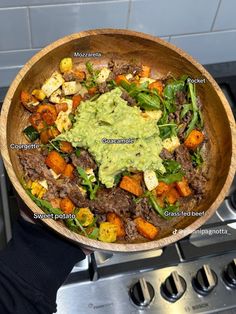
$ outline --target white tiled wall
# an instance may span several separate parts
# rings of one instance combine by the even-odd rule
[[[0,0],[0,86],[8,86],[22,65],[41,48],[53,41],[65,35],[87,29],[108,27],[113,28],[126,28],[144,32],[159,36],[186,50],[202,63],[205,64],[232,61],[236,61],[236,0],[107,0]]]

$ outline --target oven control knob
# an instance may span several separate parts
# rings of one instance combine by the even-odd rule
[[[203,265],[203,267],[202,268],[198,270],[196,275],[193,279],[193,287],[197,293],[201,294],[202,295],[206,295],[210,293],[215,287],[217,284],[217,276],[213,270],[208,266],[210,265]]]
[[[130,296],[131,299],[136,306],[143,308],[149,306],[153,299],[155,294],[153,286],[143,278],[140,278],[138,282],[137,282],[131,287],[129,292]]]
[[[230,263],[228,264],[223,274],[223,278],[225,282],[228,286],[232,288],[236,288],[236,259],[235,259]]]
[[[167,300],[171,302],[175,302],[182,297],[182,296],[186,290],[186,283],[183,277],[180,276],[177,272],[178,271],[173,271],[170,275],[170,276],[166,278],[165,282],[161,285],[161,293],[163,297]]]

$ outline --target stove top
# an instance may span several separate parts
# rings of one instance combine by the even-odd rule
[[[59,289],[57,298],[58,314],[91,313],[105,314],[142,313],[175,313],[179,314],[186,313],[236,313],[236,176],[229,193],[212,218],[198,230],[176,243],[159,250],[140,253],[123,253],[115,254],[103,252],[96,252],[75,266],[63,286]],[[0,178],[1,182],[0,205],[0,248],[4,247],[5,243],[11,236],[11,226],[18,212],[14,189],[9,180],[0,159]],[[231,105],[235,117],[236,115],[236,77],[216,78]]]

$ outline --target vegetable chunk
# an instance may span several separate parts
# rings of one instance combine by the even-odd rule
[[[204,134],[201,132],[197,130],[192,130],[185,140],[184,145],[188,148],[193,150],[203,142],[204,138]]]
[[[134,221],[136,225],[137,229],[140,234],[146,238],[150,239],[148,240],[153,240],[157,235],[159,231],[154,225],[148,222],[144,219],[140,217],[136,218],[135,217]]]
[[[143,190],[139,182],[135,179],[128,176],[124,176],[121,181],[120,183],[120,187],[125,190],[137,196],[141,196],[143,194]]]
[[[126,233],[125,234],[125,230],[123,222],[121,218],[115,213],[113,213],[109,212],[107,215],[107,221],[117,226],[117,237],[124,237]]]
[[[99,240],[103,242],[107,242],[112,243],[110,242],[115,242],[117,237],[117,227],[116,225],[109,222],[103,222],[100,224],[99,233]]]
[[[56,151],[54,150],[55,151],[51,151],[46,158],[45,163],[48,167],[52,169],[56,174],[61,174],[64,170],[66,166],[66,163],[62,156]]]
[[[189,187],[187,180],[186,180],[183,176],[182,181],[176,182],[176,187],[181,196],[187,197],[188,196],[192,193],[190,188]]]
[[[63,198],[60,203],[60,207],[63,212],[67,214],[71,214],[73,211],[75,207],[75,206],[72,201],[69,198],[65,197],[67,198]]]

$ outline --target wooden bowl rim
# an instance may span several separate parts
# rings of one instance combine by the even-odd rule
[[[0,120],[1,131],[0,134],[0,149],[7,172],[17,192],[33,213],[44,213],[31,199],[27,194],[21,185],[13,169],[8,150],[7,143],[7,127],[4,125],[7,120],[9,110],[13,96],[18,86],[23,78],[35,63],[49,52],[62,45],[71,41],[84,37],[98,35],[112,35],[117,34],[126,36],[126,35],[140,38],[152,41],[162,45],[178,53],[180,57],[187,59],[196,68],[201,72],[214,88],[220,99],[226,112],[231,132],[232,148],[232,152],[231,161],[228,174],[225,182],[218,196],[203,216],[199,218],[190,225],[184,229],[184,234],[178,233],[169,236],[155,241],[133,244],[128,244],[106,243],[86,238],[75,233],[66,228],[63,228],[63,234],[58,229],[58,223],[52,219],[42,219],[43,223],[47,225],[57,233],[62,236],[85,247],[90,248],[115,252],[134,252],[158,249],[175,242],[188,235],[197,229],[214,214],[217,208],[224,199],[225,195],[229,188],[233,180],[235,169],[233,162],[236,157],[236,135],[234,118],[230,107],[226,98],[218,85],[212,77],[201,64],[200,64],[187,53],[173,45],[159,38],[144,33],[122,29],[95,29],[72,34],[64,37],[48,45],[32,57],[19,72],[12,83],[6,95],[2,108]]]

